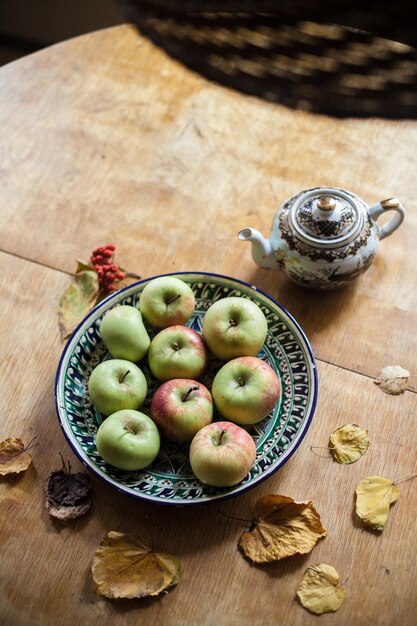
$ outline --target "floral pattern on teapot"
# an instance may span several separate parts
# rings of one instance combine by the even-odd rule
[[[349,284],[369,268],[376,254],[379,240],[391,234],[401,223],[404,217],[403,206],[395,199],[386,200],[370,208],[356,195],[340,189],[318,187],[301,192],[285,202],[275,215],[269,240],[264,239],[258,231],[248,228],[239,232],[239,239],[252,241],[252,256],[260,266],[270,269],[281,269],[295,282],[299,285],[317,289],[331,289]],[[379,215],[391,209],[396,212],[394,217],[380,229],[376,222]]]

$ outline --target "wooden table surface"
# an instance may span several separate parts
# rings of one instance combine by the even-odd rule
[[[416,409],[417,373],[417,121],[337,120],[292,110],[238,94],[211,83],[180,66],[127,25],[68,40],[0,69],[0,258],[1,262],[0,363],[0,440],[16,435],[26,442],[36,436],[32,465],[24,474],[0,480],[0,623],[8,626],[94,624],[119,624],[253,626],[310,624],[412,626],[417,623],[417,481],[403,482],[383,533],[366,531],[354,513],[354,490],[359,479],[376,474],[395,480],[416,473],[417,414]],[[310,430],[295,455],[280,471],[256,488],[222,504],[224,513],[250,519],[255,501],[263,494],[278,493],[300,500],[314,500],[328,534],[309,554],[260,567],[251,566],[237,550],[237,540],[245,525],[218,514],[219,505],[169,509],[123,496],[93,477],[93,510],[87,517],[65,525],[53,521],[46,512],[42,489],[49,472],[60,468],[60,453],[77,469],[83,469],[62,434],[54,408],[54,377],[63,346],[57,324],[58,303],[79,258],[87,260],[92,247],[114,241],[120,265],[147,277],[171,271],[198,270],[230,275],[257,285],[283,304],[301,324],[313,347],[319,370],[319,402]],[[250,225],[267,234],[279,203],[298,191],[315,185],[338,186],[355,192],[370,204],[391,196],[398,196],[407,208],[404,225],[382,243],[371,269],[349,288],[324,294],[296,287],[281,274],[256,268],[248,245],[237,240],[237,231]],[[154,599],[112,602],[96,595],[91,575],[92,556],[103,535],[111,530],[147,535],[150,522],[156,549],[176,554],[182,562],[183,579],[170,593]],[[316,617],[304,610],[294,596],[306,566],[322,562],[332,564],[346,581],[347,599],[338,613]],[[345,467],[311,452],[310,445],[326,446],[332,429],[352,421],[370,429],[371,447],[357,463]],[[372,383],[380,368],[398,363],[412,372],[406,392],[398,396],[387,395]]]

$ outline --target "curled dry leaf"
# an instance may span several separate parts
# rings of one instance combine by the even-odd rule
[[[368,430],[361,427],[355,424],[348,424],[337,429],[330,435],[329,442],[329,448],[335,461],[341,464],[349,464],[358,460],[367,450],[369,446]]]
[[[59,326],[62,340],[67,339],[77,325],[85,316],[96,303],[99,292],[98,276],[96,271],[87,265],[80,262],[79,261],[74,279],[68,284],[61,298],[59,305]]]
[[[260,498],[255,505],[256,518],[250,530],[242,533],[238,545],[245,556],[255,563],[265,563],[279,560],[283,558],[297,554],[305,554],[311,551],[319,538],[326,536],[327,531],[322,527],[320,517],[312,502],[296,502],[292,498],[271,493]]]
[[[344,588],[340,583],[340,578],[338,572],[331,566],[323,563],[317,565],[308,567],[304,576],[300,583],[297,591],[297,595],[303,607],[316,614],[337,611],[343,603],[345,599],[346,592]]]
[[[399,491],[397,486],[391,480],[377,476],[373,476],[364,479],[359,482],[356,488],[356,512],[365,525],[377,530],[382,530],[388,518],[389,511],[391,504],[397,500],[399,496]]]
[[[87,513],[91,507],[91,481],[89,475],[85,472],[72,474],[64,469],[50,474],[45,484],[44,491],[48,513],[55,518],[65,521],[77,518]]]
[[[374,382],[377,385],[387,394],[396,395],[403,393],[406,388],[410,374],[409,371],[399,366],[385,366],[379,373]]]
[[[25,471],[30,465],[32,461],[32,457],[25,447],[23,441],[19,438],[10,437],[0,443],[0,476],[6,476],[4,475],[19,473]]]
[[[97,586],[97,592],[101,595],[111,599],[122,598],[138,598],[157,595],[175,585],[179,582],[181,573],[179,560],[174,555],[155,553],[144,544],[140,537],[112,531],[104,537],[95,553],[92,568],[93,578]]]
[[[134,273],[125,271],[114,262],[115,244],[96,247],[92,252],[89,265],[82,261],[78,261],[75,275],[72,281],[65,289],[60,301],[58,318],[60,331],[62,340],[67,339],[78,324],[96,304],[109,294],[134,281],[140,279],[140,276]]]

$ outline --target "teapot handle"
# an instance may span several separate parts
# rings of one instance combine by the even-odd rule
[[[390,235],[400,226],[404,219],[405,215],[404,208],[400,201],[396,198],[391,198],[382,201],[369,208],[369,214],[373,220],[377,220],[379,216],[388,211],[392,210],[396,212],[389,222],[383,225],[380,229],[380,238],[381,240]]]

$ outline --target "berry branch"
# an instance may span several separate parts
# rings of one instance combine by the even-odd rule
[[[115,283],[126,278],[126,273],[124,273],[114,261],[115,244],[106,244],[108,245],[98,247],[92,251],[92,254],[90,260],[98,276],[99,286],[104,292],[109,293],[117,290],[118,288]]]

